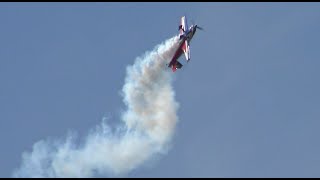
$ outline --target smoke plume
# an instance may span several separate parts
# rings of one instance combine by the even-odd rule
[[[24,152],[22,155],[22,163],[20,167],[14,171],[13,177],[92,177],[97,175],[108,176],[118,176],[125,175],[134,169],[146,163],[159,155],[166,153],[178,119],[177,114],[178,104],[174,98],[175,94],[171,85],[172,81],[172,73],[166,65],[177,49],[178,41],[178,37],[173,37],[156,47],[155,49],[136,59],[133,65],[127,67],[127,72],[124,85],[122,90],[123,100],[127,108],[121,116],[122,123],[117,127],[113,128],[108,126],[104,119],[100,125],[90,131],[82,143],[75,143],[75,134],[69,133],[65,140],[43,140],[36,142],[33,146],[32,152]]]

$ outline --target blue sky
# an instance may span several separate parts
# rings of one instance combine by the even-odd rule
[[[31,150],[33,144],[41,139],[65,137],[69,130],[76,131],[79,136],[85,136],[91,128],[100,123],[103,115],[111,116],[111,124],[117,124],[122,110],[124,106],[120,92],[124,82],[126,66],[133,64],[134,59],[155,46],[178,33],[179,18],[186,14],[191,25],[191,19],[206,30],[197,32],[191,43],[191,61],[175,74],[174,88],[180,107],[178,113],[179,119],[170,151],[150,165],[145,165],[130,173],[127,177],[320,177],[320,160],[319,127],[320,87],[319,82],[320,3],[0,3],[0,140],[1,144],[0,163],[0,177],[10,177],[14,169],[20,166],[22,152]]]

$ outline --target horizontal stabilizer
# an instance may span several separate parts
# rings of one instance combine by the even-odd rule
[[[176,67],[178,69],[180,69],[183,65],[178,61],[177,60]]]
[[[174,73],[177,69],[181,69],[182,65],[183,66],[178,60],[175,65],[172,66],[172,70]]]

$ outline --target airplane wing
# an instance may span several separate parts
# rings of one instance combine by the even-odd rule
[[[186,28],[188,28],[187,23],[186,17],[184,15],[182,18],[181,16],[181,21],[179,27],[179,35],[184,35],[188,29]]]
[[[188,29],[186,28],[188,28],[186,16],[182,16],[181,18],[181,22],[179,27],[179,31],[180,39],[184,36],[186,36],[188,32],[187,33]],[[183,43],[182,47],[181,47],[185,55],[186,60],[189,61],[190,59],[190,51],[189,44],[188,40],[185,40]]]
[[[190,49],[189,45],[188,40],[185,40],[184,44],[182,45],[182,49],[185,55],[185,57],[187,61],[187,63],[190,59]]]

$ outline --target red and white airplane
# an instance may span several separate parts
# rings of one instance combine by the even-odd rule
[[[197,29],[203,30],[202,29],[202,28],[197,26],[195,23],[195,25],[191,25],[188,29],[187,20],[185,16],[182,17],[181,18],[181,22],[179,26],[179,35],[180,39],[179,40],[179,44],[178,48],[168,66],[169,67],[171,67],[173,72],[174,72],[178,69],[179,69],[183,66],[178,60],[182,54],[183,52],[188,63],[190,59],[190,48],[189,46],[190,42],[194,35]]]

